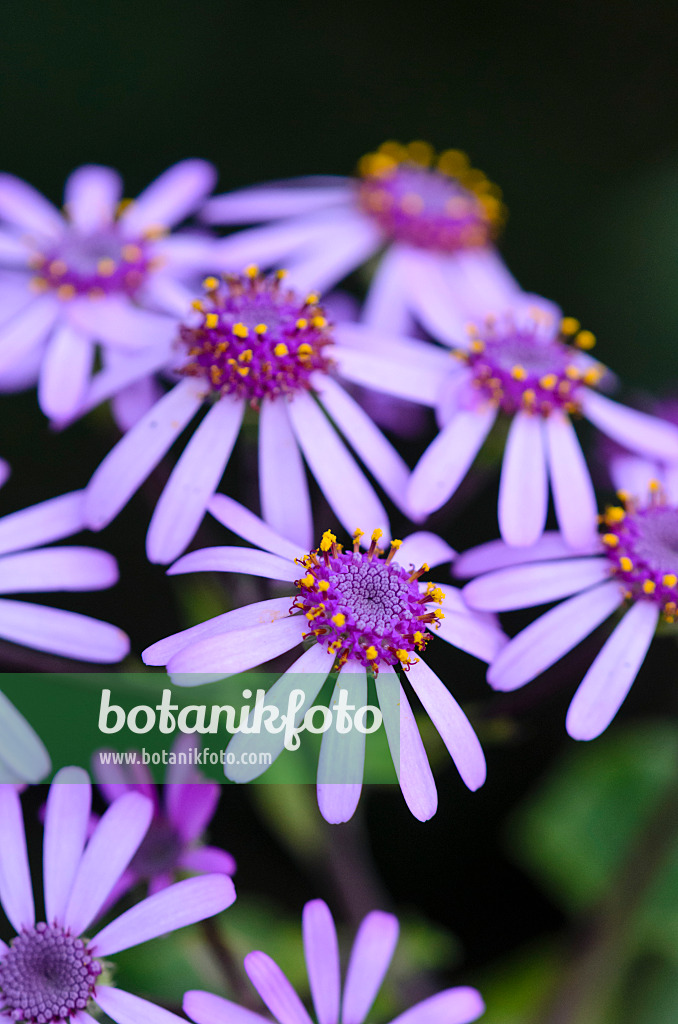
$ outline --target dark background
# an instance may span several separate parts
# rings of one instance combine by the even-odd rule
[[[108,163],[120,168],[131,196],[174,161],[187,156],[205,156],[220,167],[219,190],[300,174],[351,173],[359,156],[387,138],[426,138],[439,148],[459,147],[502,188],[511,214],[501,249],[522,286],[553,298],[599,337],[598,354],[634,388],[665,389],[677,378],[674,323],[678,310],[678,75],[678,7],[675,3],[573,0],[565,4],[512,2],[393,4],[102,2],[42,1],[37,4],[6,2],[0,12],[0,164],[59,201],[65,177],[80,162]],[[512,698],[487,697],[481,666],[459,654],[450,665],[456,692],[474,714],[488,749],[490,781],[478,796],[468,794],[443,758],[439,766],[441,805],[436,820],[423,827],[410,818],[396,791],[378,790],[364,800],[365,816],[381,877],[397,906],[412,906],[458,933],[469,958],[459,977],[530,940],[539,941],[561,925],[560,913],[505,853],[506,822],[540,775],[571,747],[562,727],[568,696],[587,663],[584,650],[544,682]],[[1,495],[4,512],[85,484],[114,436],[106,415],[94,416],[61,435],[50,434],[31,393],[4,397],[0,406],[1,454],[12,463],[13,477]],[[135,651],[179,627],[182,612],[160,568],[146,565],[143,553],[147,498],[138,497],[99,541],[121,559],[124,580],[113,593],[68,603],[115,620],[131,633]],[[229,789],[222,799],[224,842],[240,859],[244,891],[284,884],[284,900],[296,911],[305,897],[323,893],[270,834],[246,793]],[[631,719],[669,710],[664,679],[675,663],[675,645],[663,643],[654,650],[621,717]],[[452,544],[463,548],[494,535],[491,486],[482,512],[467,509],[455,526]],[[499,742],[496,721],[509,721],[510,742]],[[26,660],[25,667],[55,668],[54,661]],[[22,654],[7,652],[6,666],[21,664]]]

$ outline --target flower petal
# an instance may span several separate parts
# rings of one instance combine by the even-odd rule
[[[414,326],[409,306],[409,297],[405,285],[402,253],[403,247],[395,245],[389,248],[382,256],[371,280],[362,315],[362,321],[367,325],[398,335],[406,335],[411,333]]]
[[[223,399],[213,405],[189,441],[172,472],[153,513],[146,540],[147,556],[151,562],[165,564],[177,558],[192,540],[204,516],[208,503],[220,481],[239,433],[245,408],[243,401]]]
[[[566,542],[561,533],[553,531],[546,531],[535,544],[527,548],[519,548],[511,547],[501,540],[494,540],[480,545],[460,554],[453,565],[453,576],[460,578],[468,578],[488,571],[521,564],[528,564],[532,562],[572,557],[574,551]],[[599,554],[603,549],[599,537],[592,537],[590,543],[578,551],[582,554]]]
[[[7,917],[17,933],[32,927],[35,922],[35,913],[21,804],[18,793],[14,785],[8,784],[0,784],[0,819],[2,823],[3,840],[0,844],[0,901]]]
[[[50,240],[57,240],[66,229],[65,221],[54,205],[29,184],[11,174],[1,173],[0,178],[0,219],[29,232],[33,232]]]
[[[438,802],[435,783],[426,752],[416,722],[405,693],[394,669],[384,666],[375,680],[376,690],[391,754],[405,802],[414,816],[421,821],[429,820],[435,814]]]
[[[608,639],[581,682],[569,707],[566,724],[568,733],[575,739],[590,740],[600,735],[609,725],[625,698],[643,663],[655,633],[660,611],[659,606],[652,602],[640,600],[629,609]]]
[[[454,416],[433,441],[419,461],[412,474],[408,488],[408,502],[413,517],[422,518],[439,508],[451,497],[465,476],[487,436],[497,416],[497,410],[489,406],[482,409],[463,411]]]
[[[313,519],[307,477],[300,451],[290,423],[287,401],[280,400],[262,400],[259,418],[259,480],[262,517],[276,532],[310,551],[313,540]]]
[[[366,742],[364,733],[349,725],[348,731],[339,731],[337,717],[333,713],[330,728],[322,734],[317,780],[317,793],[319,810],[327,822],[336,824],[348,821],[353,815],[359,801],[362,787]],[[356,709],[364,707],[367,702],[367,678],[365,669],[358,664],[349,660],[340,671],[329,706],[331,711],[337,707],[342,689],[346,691],[346,704]]]
[[[368,388],[386,393],[391,396],[430,406],[435,405],[447,372],[453,372],[446,362],[444,368],[416,359],[417,350],[412,343],[403,343],[397,348],[381,351],[369,348],[359,349],[343,342],[350,328],[351,332],[359,331],[359,336],[369,330],[358,331],[363,325],[345,324],[334,331],[337,344],[331,352],[339,376]],[[434,352],[438,355],[433,346],[429,346]]]
[[[224,672],[224,677],[252,669],[288,651],[301,642],[302,633],[309,627],[305,617],[300,615],[289,615],[284,618],[249,628],[232,630],[226,633],[200,640],[181,650],[170,659],[167,665],[168,671],[173,675]],[[179,685],[192,685],[183,680]]]
[[[128,654],[130,648],[129,639],[123,631],[111,624],[77,613],[21,601],[4,599],[0,600],[0,636],[15,643],[67,657],[99,663],[116,663]]]
[[[444,265],[437,254],[428,253],[423,250],[400,247],[403,252],[404,276],[407,286],[408,297],[418,321],[433,338],[455,348],[466,348],[468,343],[465,319],[456,306],[444,269]]]
[[[136,307],[128,299],[113,295],[93,301],[88,299],[74,300],[68,309],[70,323],[85,334],[129,356],[152,353],[153,349],[169,347],[177,336],[176,318]]]
[[[13,369],[17,363],[27,359],[29,353],[40,345],[48,336],[59,316],[58,304],[52,295],[46,295],[35,299],[0,326],[0,373]]]
[[[168,783],[164,787],[164,798],[168,817],[175,830],[185,843],[193,842],[201,837],[212,819],[219,801],[220,789],[217,783]],[[195,736],[185,735],[186,746],[194,747],[196,742]],[[176,752],[176,745],[172,750]]]
[[[541,561],[533,564],[503,569],[489,573],[467,584],[463,591],[464,599],[471,608],[487,611],[504,611],[537,606],[569,596],[610,578],[610,566],[608,560],[599,556],[565,559],[557,561]]]
[[[285,975],[275,962],[266,954],[260,951],[248,953],[244,961],[245,970],[262,999],[279,1024],[313,1024],[299,997]]]
[[[462,779],[469,789],[476,790],[484,783],[486,775],[486,765],[482,748],[468,719],[449,691],[431,669],[421,659],[409,668],[408,677],[411,685],[440,735],[457,767]]]
[[[452,561],[457,553],[441,538],[437,535],[427,531],[418,531],[405,538],[395,557],[395,561],[403,567],[417,569],[425,563],[432,567]]]
[[[370,1011],[391,962],[398,939],[399,927],[397,917],[380,911],[373,911],[364,918],[358,930],[352,949],[346,975],[342,1005],[341,1019],[348,1024],[362,1024]]]
[[[164,396],[115,446],[95,471],[86,490],[85,505],[86,520],[91,529],[99,530],[111,522],[154,468],[195,414],[202,401],[200,390],[194,381],[185,379]]]
[[[479,991],[469,987],[458,987],[445,990],[426,999],[394,1018],[391,1024],[469,1024],[484,1013],[485,1005]]]
[[[623,405],[587,388],[581,400],[583,413],[600,430],[626,448],[656,459],[673,462],[678,461],[678,427],[671,423]]]
[[[67,902],[63,922],[74,934],[79,935],[86,931],[98,914],[110,892],[126,868],[139,847],[149,827],[153,814],[153,803],[139,793],[131,792],[122,795],[110,805],[100,820],[87,845],[78,867]]]
[[[320,899],[309,901],[303,908],[302,923],[303,943],[310,988],[314,1006],[319,1024],[338,1024],[339,1018],[340,990],[340,971],[338,941],[335,925],[330,911],[326,903]]]
[[[591,543],[597,532],[597,502],[590,475],[572,423],[567,415],[556,409],[545,419],[545,434],[550,478],[558,523],[567,542],[575,549]]]
[[[543,533],[548,507],[548,485],[545,456],[542,417],[519,411],[514,417],[509,430],[501,473],[498,510],[500,531],[504,540],[512,546],[528,547],[534,544]]]
[[[212,874],[180,881],[133,906],[118,917],[92,938],[91,945],[97,957],[105,957],[213,916],[231,906],[236,897],[234,885],[230,878],[221,874]]]
[[[186,159],[172,166],[151,183],[123,213],[120,221],[127,235],[134,235],[155,226],[172,227],[196,211],[213,188],[216,181],[216,171],[212,164],[198,159]]]
[[[283,537],[253,513],[230,497],[222,494],[216,494],[209,503],[209,511],[220,522],[239,536],[255,545],[278,555],[294,560],[301,557],[308,550]]]
[[[348,204],[353,201],[353,188],[349,179],[339,184],[334,184],[337,179],[329,178],[326,185],[304,185],[303,181],[268,185],[260,185],[213,197],[207,202],[200,218],[212,224],[250,224],[301,215],[332,206]]]
[[[268,552],[239,547],[213,547],[193,551],[182,557],[167,570],[168,575],[207,571],[232,572],[291,582],[298,580],[303,573],[303,567],[290,561]]]
[[[567,600],[539,617],[509,642],[490,667],[487,678],[489,683],[496,689],[504,691],[514,690],[527,683],[556,662],[587,636],[622,604],[624,597],[618,581],[603,583]]]
[[[235,873],[237,866],[233,856],[223,849],[209,846],[202,846],[185,851],[179,859],[178,863],[185,870],[202,874],[221,873],[231,875]]]
[[[386,538],[390,536],[388,516],[372,487],[313,398],[306,394],[297,394],[289,409],[292,426],[307,463],[334,512],[345,529],[352,534],[362,523],[369,533],[376,528],[382,529]]]
[[[122,182],[118,173],[110,167],[94,165],[85,165],[76,169],[68,178],[65,186],[64,201],[68,211],[69,220],[80,231],[87,233],[94,232],[111,224],[115,216],[116,208],[122,194]]]
[[[94,1000],[107,1016],[118,1024],[181,1024],[185,1024],[182,1018],[164,1008],[123,990],[109,986],[101,985],[96,988]]]
[[[85,395],[94,359],[94,347],[89,339],[64,322],[58,326],[49,340],[45,354],[38,384],[38,397],[40,406],[44,414],[57,421],[65,420],[75,415]]]
[[[84,491],[73,491],[0,518],[0,554],[31,548],[39,544],[46,544],[69,536],[84,529],[83,508]]]
[[[90,822],[91,804],[91,787],[87,773],[79,769],[65,769],[57,773],[49,791],[46,807],[43,850],[43,867],[46,922],[62,921],[73,883],[83,852]]]
[[[44,779],[51,769],[51,764],[48,752],[39,737],[26,719],[9,700],[4,693],[0,690],[0,766],[4,767],[18,781],[36,784]]]
[[[430,631],[453,646],[489,663],[495,659],[498,653],[506,644],[508,639],[497,623],[486,621],[481,615],[460,614],[454,610],[445,609],[445,619],[437,620],[438,628]]]
[[[270,1019],[243,1007],[238,1004],[208,992],[193,990],[185,993],[183,1001],[183,1012],[197,1024],[270,1024]]]
[[[103,589],[114,585],[118,579],[118,571],[116,559],[105,552],[91,548],[62,546],[57,548],[41,548],[0,557],[0,594],[47,591],[70,591]]]
[[[269,225],[237,232],[217,242],[215,248],[215,268],[239,273],[247,263],[254,262],[263,266],[270,266],[288,261],[291,255],[331,236],[343,217],[343,211],[323,210],[295,220],[285,220]]]
[[[372,221],[360,214],[342,210],[342,222],[333,229],[330,245],[324,239],[297,257],[287,258],[288,279],[292,287],[302,292],[314,289],[322,292],[332,287],[373,255],[379,247],[382,239],[381,231]]]

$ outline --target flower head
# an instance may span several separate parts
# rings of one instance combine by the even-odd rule
[[[152,802],[138,793],[125,794],[106,812],[86,844],[92,792],[85,773],[77,769],[64,769],[57,775],[48,795],[44,836],[44,883],[45,921],[36,921],[20,802],[14,786],[0,785],[0,816],[3,822],[3,842],[0,848],[0,902],[17,935],[9,945],[0,945],[0,1010],[5,1018],[26,1024],[47,1024],[80,1020],[93,1003],[119,1024],[125,1024],[133,1013],[153,1020],[160,1012],[145,1000],[111,986],[109,957],[122,950],[216,914],[232,904],[236,897],[231,880],[219,874],[183,881],[129,909],[91,937],[85,937],[117,881],[141,843],[152,817]]]
[[[379,551],[380,530],[374,531],[367,553],[359,552],[360,531],[355,531],[353,551],[345,551],[329,531],[324,534],[318,548],[309,553],[274,533],[264,522],[221,493],[209,504],[214,516],[235,532],[260,548],[219,547],[191,552],[169,569],[170,574],[200,571],[242,572],[294,584],[293,594],[232,611],[151,645],[142,655],[148,665],[166,665],[177,685],[194,685],[252,669],[307,642],[307,648],[265,696],[268,706],[285,707],[293,680],[304,688],[304,704],[296,716],[298,725],[330,674],[338,673],[333,702],[344,688],[355,708],[367,704],[367,676],[374,678],[387,736],[406,801],[413,813],[424,821],[436,811],[437,799],[435,785],[403,684],[407,679],[440,733],[465,783],[475,790],[485,779],[484,756],[469,721],[446,687],[420,657],[430,633],[486,661],[491,661],[506,639],[492,616],[471,614],[456,589],[419,580],[432,567],[453,559],[454,551],[437,536],[427,533],[414,534]],[[330,730],[323,735],[318,776],[318,798],[321,811],[330,822],[350,819],[360,796],[366,739],[357,729],[344,736]],[[237,755],[245,737],[236,734],[228,748],[234,755],[225,773],[237,781],[246,781],[260,774],[264,768],[245,764]],[[248,752],[256,747],[271,754],[270,763],[283,750],[283,735],[266,732],[246,737]]]
[[[342,992],[337,933],[331,912],[323,900],[312,900],[304,906],[302,921],[304,953],[317,1024],[362,1024],[368,1016],[390,964],[398,939],[399,925],[395,916],[379,911],[370,912],[362,921],[353,944]],[[278,1024],[312,1024],[312,1020],[286,976],[274,961],[264,952],[256,951],[245,957],[245,969],[261,998]],[[479,992],[466,986],[443,990],[395,1017],[392,1024],[428,1024],[433,1020],[443,1020],[450,1024],[469,1024],[481,1016],[485,1008]],[[230,1020],[242,1019],[243,1009],[230,1001],[206,992],[190,991],[184,997],[184,1012],[197,1024],[226,1024]],[[253,1024],[271,1024],[265,1016],[246,1011]]]

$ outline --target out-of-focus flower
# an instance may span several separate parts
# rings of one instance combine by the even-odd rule
[[[431,630],[448,643],[490,662],[506,640],[493,615],[470,613],[457,589],[420,581],[431,565],[441,565],[455,557],[453,550],[433,533],[417,533],[380,551],[376,529],[367,552],[359,551],[360,530],[355,532],[353,547],[345,552],[328,530],[317,550],[309,552],[276,534],[253,514],[225,495],[215,495],[209,509],[226,526],[260,548],[218,547],[190,552],[169,569],[170,574],[200,571],[238,572],[296,584],[294,597],[279,597],[234,610],[155,643],[142,654],[146,665],[165,665],[178,685],[194,685],[252,669],[307,642],[311,644],[266,694],[266,704],[285,711],[292,688],[304,688],[304,702],[295,719],[301,721],[329,675],[338,671],[332,706],[345,689],[350,704],[357,708],[366,706],[368,677],[374,677],[384,724],[405,800],[415,816],[425,821],[436,811],[437,797],[431,770],[401,679],[406,677],[443,739],[466,785],[475,791],[484,781],[486,768],[482,749],[468,720],[444,684],[418,655],[425,649]],[[318,802],[327,821],[343,822],[351,817],[360,798],[365,750],[365,734],[356,729],[341,734],[333,727],[323,734],[318,773]],[[256,765],[240,763],[238,752],[259,750],[277,758],[284,745],[283,733],[237,734],[228,746],[236,764],[226,765],[226,775],[237,781],[248,781],[262,772],[263,759]]]
[[[14,784],[37,783],[46,777],[51,769],[50,757],[40,738],[27,720],[10,701],[4,693],[0,690],[0,784]]]
[[[362,921],[353,944],[342,991],[340,961],[336,929],[330,910],[323,900],[313,900],[305,905],[302,918],[303,945],[309,982],[317,1024],[362,1024],[369,1015],[392,959],[398,939],[399,925],[396,916],[379,911],[370,912]],[[313,1020],[281,968],[265,952],[255,951],[246,956],[244,964],[250,980],[278,1024],[313,1024]],[[471,987],[454,987],[435,994],[395,1017],[390,1024],[470,1024],[483,1014],[485,1007],[480,993]],[[230,1000],[202,991],[188,991],[184,998],[183,1011],[197,1024],[271,1024],[268,1018],[241,1007]]]
[[[263,276],[252,266],[241,276],[205,279],[205,293],[181,327],[177,324],[180,351],[175,368],[181,379],[123,437],[96,470],[87,489],[86,514],[89,527],[99,530],[113,519],[203,406],[208,411],[179,459],[156,506],[147,536],[147,554],[152,562],[168,562],[180,555],[193,537],[224,472],[248,408],[259,412],[259,484],[263,516],[273,527],[308,550],[313,534],[312,511],[303,457],[341,523],[351,531],[357,521],[371,522],[388,531],[388,516],[374,490],[339,435],[338,429],[393,501],[403,506],[409,473],[408,466],[367,415],[331,375],[335,365],[341,374],[344,355],[361,370],[361,351],[338,342],[314,293],[301,297],[281,284],[284,272]],[[131,382],[128,366],[101,376],[96,400]],[[381,360],[389,373],[388,355]]]
[[[290,280],[299,288],[328,288],[385,248],[371,285],[364,317],[368,322],[402,334],[410,327],[412,312],[422,304],[410,266],[428,267],[432,261],[457,299],[459,312],[465,315],[488,302],[505,306],[518,288],[492,244],[506,215],[498,189],[457,150],[448,150],[437,156],[426,142],[414,142],[407,146],[389,142],[361,159],[357,178],[304,178],[258,186],[215,197],[206,204],[203,217],[212,224],[274,223],[233,234],[220,244],[220,265],[230,270],[252,260],[268,267],[282,261],[290,268]]]
[[[17,935],[9,944],[0,944],[0,1009],[5,1019],[34,1024],[71,1021],[82,1024],[90,1020],[87,1011],[95,1004],[118,1024],[128,1024],[133,1019],[159,1024],[180,1019],[147,1001],[111,985],[110,958],[118,952],[221,912],[236,900],[232,881],[224,875],[211,875],[181,881],[130,908],[90,938],[79,937],[90,930],[108,896],[143,840],[153,815],[153,803],[138,793],[125,794],[109,808],[86,843],[90,818],[91,790],[86,772],[70,767],[59,772],[49,791],[45,820],[43,862],[45,921],[36,923],[35,911],[20,800],[14,785],[0,785],[0,818],[3,824],[3,840],[0,846],[0,902]]]
[[[663,485],[669,494],[678,494],[678,465],[661,459],[655,460],[651,463],[629,450],[602,437],[596,453],[600,462],[603,463],[614,487],[620,489],[624,489],[631,493],[644,495],[647,491],[649,480],[654,479]],[[646,403],[646,410],[678,427],[678,400],[668,398]]]
[[[103,764],[98,751],[94,754],[92,762],[94,776],[105,799],[111,803],[127,792],[140,792],[153,801],[153,818],[145,836],[128,867],[119,880],[109,901],[112,905],[118,896],[139,882],[147,883],[151,895],[172,884],[177,873],[223,873],[230,876],[236,869],[235,859],[221,848],[201,844],[201,839],[216,810],[220,793],[219,785],[206,779],[190,761],[189,754],[196,745],[196,736],[181,734],[171,752],[174,762],[168,767],[164,784],[159,787],[155,786],[149,769],[140,762],[135,765],[121,765]]]
[[[93,548],[78,546],[42,547],[83,530],[83,491],[69,493],[0,518],[0,594],[95,590],[108,588],[118,581],[117,561],[110,554]],[[78,613],[28,602],[11,600],[2,595],[0,599],[0,638],[40,650],[80,660],[101,663],[118,662],[129,652],[129,641],[125,633],[113,625]]]
[[[454,574],[463,578],[482,574],[464,587],[463,596],[472,609],[495,612],[531,607],[566,598],[519,633],[498,654],[488,670],[488,680],[495,689],[507,691],[519,688],[555,663],[625,604],[627,608],[581,682],[567,713],[567,730],[574,739],[589,740],[601,734],[617,713],[641,667],[661,619],[670,624],[676,622],[678,603],[678,490],[669,493],[659,482],[650,480],[648,467],[649,496],[620,491],[620,505],[608,507],[602,518],[602,536],[591,543],[589,549],[574,554],[560,534],[547,533],[529,549],[511,548],[497,540],[465,552],[454,565]]]
[[[185,160],[166,171],[131,203],[121,202],[122,182],[116,171],[104,166],[82,166],[72,173],[66,182],[63,214],[31,186],[10,174],[0,174],[0,293],[0,388],[22,386],[22,367],[39,368],[38,395],[42,410],[59,423],[75,416],[93,370],[96,343],[102,345],[102,360],[168,348],[173,336],[173,320],[162,314],[174,311],[181,282],[213,264],[212,239],[202,234],[168,232],[200,206],[213,187],[217,174],[211,164],[198,160]]]

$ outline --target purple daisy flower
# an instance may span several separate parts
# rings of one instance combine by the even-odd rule
[[[107,552],[83,546],[42,546],[80,532],[83,528],[83,491],[66,494],[0,518],[0,594],[95,590],[108,588],[118,581],[117,561]],[[91,662],[104,663],[118,662],[129,653],[129,641],[125,633],[114,625],[74,612],[27,602],[11,600],[3,596],[0,600],[0,638],[50,653]]]
[[[225,613],[153,644],[141,655],[147,665],[166,665],[177,685],[195,685],[250,670],[307,642],[311,644],[266,694],[266,704],[285,710],[292,688],[304,689],[304,705],[296,714],[296,725],[303,719],[330,673],[339,672],[332,703],[347,689],[349,702],[357,708],[366,705],[368,675],[374,677],[383,720],[404,797],[414,816],[427,821],[437,808],[436,788],[418,729],[401,681],[405,676],[445,743],[465,784],[474,791],[484,782],[486,770],[482,749],[466,716],[443,683],[419,657],[433,631],[445,641],[489,663],[506,640],[493,615],[470,613],[457,589],[420,581],[430,566],[449,562],[456,554],[444,541],[432,533],[417,533],[383,551],[377,547],[380,531],[376,529],[367,552],[359,551],[360,529],[354,535],[353,549],[343,550],[328,530],[317,550],[309,552],[274,533],[263,521],[231,499],[219,493],[210,502],[210,511],[228,528],[260,548],[220,547],[192,551],[169,569],[170,574],[200,571],[240,572],[296,585],[293,597],[278,597]],[[356,729],[342,735],[333,728],[323,734],[318,773],[318,802],[323,817],[334,823],[350,819],[358,803],[362,783],[366,736]],[[228,747],[238,763],[225,766],[228,777],[239,782],[251,781],[265,769],[241,763],[237,754],[243,750],[270,753],[269,765],[283,750],[284,736],[263,730],[260,734],[236,734]]]
[[[559,526],[567,542],[575,548],[587,545],[593,533],[597,506],[589,471],[570,417],[583,416],[605,434],[647,458],[678,462],[678,426],[614,402],[594,389],[608,371],[588,354],[596,338],[568,316],[562,320],[552,304],[525,294],[500,316],[488,315],[480,327],[469,325],[467,339],[460,341],[460,326],[453,314],[444,325],[446,306],[439,307],[434,335],[453,349],[457,365],[443,369],[444,356],[439,349],[426,356],[420,343],[409,359],[419,361],[417,389],[423,399],[427,373],[432,384],[427,403],[436,407],[441,430],[415,467],[408,485],[409,514],[419,520],[440,507],[454,494],[500,414],[511,417],[501,473],[498,514],[500,531],[504,540],[513,546],[530,547],[543,533],[549,502],[549,480]],[[404,367],[403,341],[390,359]],[[373,350],[385,341],[373,341]]]
[[[303,946],[316,1024],[362,1024],[368,1016],[390,965],[398,939],[399,925],[396,916],[379,911],[369,912],[359,927],[350,956],[342,992],[338,939],[332,915],[326,903],[318,899],[305,904],[302,919]],[[265,952],[255,951],[246,956],[244,965],[250,979],[277,1024],[315,1024],[300,998],[279,966]],[[480,993],[471,987],[457,987],[444,990],[424,1000],[394,1018],[390,1024],[469,1024],[483,1014],[485,1007]],[[270,1019],[214,994],[200,991],[188,991],[184,997],[183,1010],[197,1024],[271,1024]]]
[[[191,421],[207,405],[207,412],[179,459],[155,508],[146,540],[149,560],[165,564],[180,555],[193,537],[224,472],[248,408],[259,412],[259,484],[263,516],[273,527],[308,550],[313,534],[312,513],[304,459],[341,523],[351,530],[356,520],[371,521],[387,532],[389,518],[374,490],[342,440],[338,429],[386,492],[398,505],[403,506],[409,472],[407,465],[354,399],[337,383],[331,372],[336,365],[341,373],[344,359],[360,368],[361,356],[350,336],[345,346],[337,341],[315,293],[303,296],[280,285],[284,272],[263,276],[252,266],[241,276],[205,279],[205,292],[183,324],[177,325],[178,353],[175,369],[180,379],[123,437],[96,470],[86,492],[87,525],[98,531],[113,519]],[[100,375],[95,401],[132,382],[128,367]]]
[[[70,767],[59,772],[49,792],[46,808],[43,857],[45,921],[36,922],[20,799],[13,785],[0,785],[0,819],[3,823],[3,841],[0,845],[0,902],[17,935],[8,945],[0,941],[0,1012],[4,1020],[36,1024],[71,1021],[75,1024],[92,1024],[88,1009],[93,1003],[119,1024],[142,1020],[155,1024],[165,1024],[179,1018],[137,996],[112,987],[108,974],[109,958],[120,951],[217,914],[235,902],[233,882],[221,874],[182,881],[130,908],[89,939],[83,936],[98,917],[108,895],[143,840],[153,814],[152,802],[138,793],[128,793],[109,807],[86,844],[92,792],[85,772]]]
[[[9,700],[4,693],[0,690],[0,784],[12,784],[37,783],[46,777],[51,770],[51,762],[47,750],[39,737],[30,724]]]
[[[519,688],[550,667],[625,604],[627,608],[578,687],[567,714],[566,729],[574,739],[589,740],[601,734],[614,718],[642,665],[660,620],[675,623],[678,604],[678,490],[669,493],[657,481],[650,481],[649,498],[632,497],[628,492],[619,492],[621,505],[608,507],[602,518],[603,535],[575,554],[560,534],[547,533],[529,549],[514,549],[497,540],[463,553],[454,565],[454,575],[465,578],[482,574],[464,587],[463,596],[470,608],[496,612],[531,607],[567,598],[526,627],[500,651],[488,670],[488,680],[495,689],[509,691]]]
[[[300,288],[328,288],[386,247],[370,288],[365,315],[367,322],[402,334],[410,328],[412,312],[422,304],[409,266],[427,267],[433,263],[463,310],[485,308],[485,303],[506,305],[518,288],[492,244],[505,217],[498,189],[457,150],[448,150],[437,156],[428,144],[416,141],[408,146],[388,142],[361,160],[357,178],[305,178],[259,186],[212,198],[202,214],[209,223],[229,225],[273,221],[270,225],[239,232],[220,243],[221,265],[234,268],[250,260],[269,266],[284,261],[289,267],[292,282]]]
[[[202,844],[200,840],[216,810],[220,794],[219,784],[210,781],[188,762],[188,750],[196,746],[196,736],[182,734],[172,748],[178,763],[169,766],[163,786],[155,787],[149,768],[140,763],[136,765],[103,766],[97,753],[93,759],[93,772],[104,797],[110,804],[127,792],[140,792],[153,801],[153,818],[146,834],[127,869],[120,878],[110,899],[111,905],[118,896],[139,882],[146,882],[151,894],[168,887],[179,872],[233,874],[236,869],[235,859],[223,849]]]
[[[31,186],[10,174],[0,176],[0,292],[12,292],[12,303],[4,304],[0,330],[0,387],[6,375],[11,383],[26,362],[34,367],[39,352],[38,396],[42,410],[58,422],[72,418],[83,396],[93,369],[96,342],[114,354],[144,351],[156,345],[165,348],[173,337],[173,322],[161,313],[174,311],[178,284],[189,275],[203,271],[213,263],[212,239],[200,234],[166,233],[200,206],[215,184],[216,172],[210,164],[200,160],[185,160],[168,169],[132,203],[121,203],[122,183],[118,173],[109,167],[83,166],[74,171],[66,182],[63,214]]]

